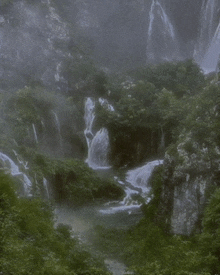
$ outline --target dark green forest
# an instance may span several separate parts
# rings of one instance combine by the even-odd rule
[[[177,274],[182,275],[199,274],[204,275],[220,273],[220,192],[219,188],[220,94],[218,75],[205,76],[191,59],[185,62],[167,63],[142,68],[118,75],[108,75],[97,70],[95,74],[88,70],[84,76],[84,86],[76,92],[70,90],[68,95],[63,95],[56,92],[48,91],[38,85],[28,87],[9,94],[1,93],[1,145],[3,152],[12,156],[11,148],[15,148],[23,160],[28,160],[31,168],[28,174],[34,181],[33,190],[34,196],[28,199],[21,195],[18,180],[1,173],[0,184],[0,208],[1,214],[0,237],[0,269],[3,274],[108,274],[102,262],[93,257],[73,235],[69,227],[61,224],[54,228],[53,202],[64,202],[69,205],[78,206],[92,202],[123,198],[123,190],[113,180],[100,178],[81,161],[86,154],[86,147],[80,136],[82,137],[83,96],[87,86],[91,86],[90,96],[97,98],[101,96],[108,99],[115,109],[112,113],[98,104],[96,111],[97,115],[96,127],[106,126],[110,134],[111,151],[109,156],[113,166],[119,170],[125,166],[130,167],[156,157],[165,157],[165,163],[152,174],[151,182],[153,198],[150,203],[141,205],[144,217],[137,225],[125,231],[97,227],[91,237],[98,251],[105,255],[111,255],[125,262],[128,268],[138,275],[152,274],[159,275]],[[192,179],[200,175],[208,181],[205,208],[196,228],[189,236],[173,235],[170,230],[169,217],[169,209],[161,211],[162,190],[168,185],[180,184],[183,176],[187,172]],[[58,148],[59,141],[56,135],[50,136],[55,130],[53,125],[49,123],[51,128],[50,134],[45,137],[40,120],[51,121],[51,110],[55,110],[59,113],[60,108],[65,110],[62,127],[64,133],[62,142],[68,141],[70,145],[66,148]],[[44,199],[42,188],[42,176],[47,177],[51,182],[54,196],[51,203]],[[25,129],[35,123],[39,133],[39,139],[37,144]],[[74,117],[73,129],[67,129],[69,116]],[[68,154],[69,148],[74,152],[72,159]],[[171,175],[166,171],[173,168]],[[79,148],[75,151],[71,144]],[[175,171],[180,173],[174,177]]]
[[[107,274],[102,263],[90,255],[90,254],[77,239],[72,236],[71,228],[68,225],[60,224],[54,229],[54,218],[53,209],[51,205],[37,198],[33,199],[23,198],[18,198],[14,186],[13,180],[7,175],[1,173],[0,178],[0,230],[0,269],[2,274],[80,274]]]

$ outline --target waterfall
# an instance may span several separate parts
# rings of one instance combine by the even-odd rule
[[[95,110],[95,103],[91,98],[87,98],[85,104],[85,113],[84,117],[85,123],[86,129],[85,127],[84,133],[87,143],[88,149],[90,146],[91,142],[93,138],[93,135],[92,130],[93,124],[95,117],[94,108]]]
[[[219,6],[219,1],[215,0],[204,0],[202,7],[201,13],[200,32],[198,42],[195,48],[194,54],[194,58],[204,71],[206,73],[216,71],[217,66],[219,58],[220,50],[220,23],[218,14]]]
[[[110,104],[109,104],[107,100],[102,98],[99,98],[99,102],[101,105],[102,106],[106,109],[113,112],[114,111],[115,111],[113,106]]]
[[[219,24],[214,35],[209,47],[200,65],[203,70],[205,73],[209,73],[217,70],[220,54],[220,21]]]
[[[48,186],[48,182],[45,177],[44,179],[43,177],[43,185],[45,189],[47,196],[48,200],[50,198]]]
[[[36,129],[34,124],[32,124],[33,132],[34,134],[34,138],[37,145],[38,143],[38,139]]]
[[[149,24],[147,34],[147,48],[146,52],[147,56],[147,61],[153,62],[164,61],[168,61],[176,59],[180,59],[179,52],[179,47],[174,28],[167,14],[162,6],[158,0],[153,0],[151,6],[149,14]]]
[[[10,173],[13,177],[17,177],[22,183],[23,187],[24,195],[29,196],[31,196],[31,190],[32,184],[28,177],[22,172],[21,172],[16,164],[6,155],[2,153],[0,153],[0,160],[4,170],[6,173]]]
[[[157,160],[146,163],[144,166],[130,170],[126,173],[126,177],[125,182],[118,181],[119,183],[125,187],[125,191],[126,195],[124,199],[118,205],[104,209],[103,209],[99,211],[103,214],[112,214],[123,211],[128,211],[129,214],[131,214],[132,210],[139,209],[142,203],[140,200],[133,198],[136,197],[142,197],[145,201],[147,204],[151,199],[149,195],[151,188],[148,184],[149,179],[152,174],[153,171],[156,166],[163,164],[163,160]]]
[[[61,77],[60,78],[61,66],[61,62],[57,64],[56,68],[56,72],[54,76],[56,82],[59,82]]]
[[[60,124],[57,114],[53,111],[51,112],[54,114],[55,122],[57,129],[57,130],[59,137],[60,148],[62,149],[63,147],[62,139],[61,132]]]
[[[85,116],[84,114],[85,123],[86,129],[85,127],[84,134],[87,142],[88,150],[88,156],[86,161],[91,168],[96,169],[104,169],[109,168],[108,157],[109,149],[109,139],[108,130],[105,128],[103,128],[98,131],[94,134],[93,133],[93,125],[95,117],[95,103],[91,98],[87,98],[85,104]],[[99,103],[106,108],[107,108],[112,111],[115,109],[105,100],[100,98]]]
[[[23,161],[15,150],[12,150],[17,159],[18,163],[23,166],[24,169],[27,170],[29,169],[28,164],[28,162],[27,161]]]
[[[207,0],[209,1],[204,0],[203,3],[201,10],[200,28],[200,32],[198,42],[198,46],[197,44],[195,50],[194,54],[194,58],[199,64],[203,58],[209,44],[212,39],[213,33],[213,21],[215,4],[215,0]]]
[[[109,139],[108,132],[106,128],[101,128],[96,134],[92,140],[89,148],[88,149],[88,155],[87,162],[90,167],[94,169],[100,169],[100,168],[104,169],[109,168],[108,160],[109,144]]]
[[[163,164],[163,160],[154,160],[156,161],[149,162],[143,166],[139,168],[134,169],[127,172],[126,177],[126,181],[130,183],[131,183],[131,185],[137,188],[140,188],[144,196],[148,195],[151,188],[150,187],[148,184],[148,181],[155,167],[161,164]]]

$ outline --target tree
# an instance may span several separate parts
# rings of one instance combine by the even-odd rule
[[[220,272],[220,188],[217,188],[213,195],[211,197],[208,204],[204,214],[203,225],[204,227],[203,232],[200,237],[200,242],[203,253],[203,256],[212,273],[212,274],[216,274]]]

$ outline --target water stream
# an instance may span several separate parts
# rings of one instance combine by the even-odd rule
[[[98,131],[94,132],[93,128],[95,119],[95,108],[96,104],[94,100],[91,98],[87,98],[85,104],[85,113],[84,117],[85,121],[85,126],[84,134],[87,142],[88,150],[88,156],[86,161],[91,168],[95,170],[98,169],[106,169],[110,168],[109,161],[108,163],[109,143],[109,138],[108,131],[106,128],[102,128]],[[109,110],[114,111],[114,109],[106,100],[99,98],[99,102],[104,108],[108,108]]]
[[[216,71],[219,59],[220,53],[220,32],[219,9],[219,0],[208,0],[203,2],[201,13],[201,22],[200,35],[198,40],[198,44],[195,49],[194,57],[197,62],[201,67],[206,74],[211,72]]]
[[[15,177],[19,180],[21,185],[19,189],[20,189],[21,193],[26,196],[31,196],[32,183],[25,173],[21,172],[18,166],[19,165],[16,165],[14,161],[6,155],[0,152],[0,164],[2,171],[3,169],[5,173],[8,173]]]
[[[32,125],[34,135],[34,139],[36,143],[37,145],[38,143],[38,139],[36,130],[35,125],[33,122]]]
[[[151,198],[150,193],[151,188],[148,183],[150,177],[155,167],[162,164],[164,160],[156,160],[147,163],[140,167],[130,170],[126,173],[125,180],[122,180],[115,176],[115,180],[123,187],[126,195],[122,201],[112,201],[102,205],[91,205],[77,210],[66,208],[62,206],[57,207],[56,211],[57,219],[57,223],[65,223],[71,225],[75,234],[87,243],[90,241],[87,238],[89,232],[94,231],[96,226],[102,226],[106,228],[121,229],[127,229],[135,224],[141,219],[142,215],[140,208],[143,202],[149,202]],[[102,177],[106,170],[108,175],[109,176],[114,176],[114,172],[110,168],[108,160],[108,154],[110,146],[107,128],[102,128],[94,133],[93,129],[96,116],[95,115],[95,110],[96,102],[91,98],[87,98],[85,102],[85,113],[84,117],[85,121],[85,127],[84,134],[87,142],[88,150],[88,156],[86,161],[88,165],[99,173],[102,172]],[[124,274],[126,267],[116,259],[107,258],[105,262],[110,271],[115,275]],[[100,98],[98,101],[101,105],[109,111],[114,112],[113,106],[109,104],[107,100]],[[174,35],[171,24],[169,25],[170,29],[169,33],[172,39]],[[161,14],[168,25],[169,22],[164,13]],[[162,8],[156,0],[155,5],[157,4],[162,13]],[[151,35],[151,29],[149,29],[149,35]]]
[[[175,59],[180,59],[180,53],[179,48],[178,41],[174,27],[165,9],[162,4],[162,1],[156,0],[152,0],[151,7],[149,13],[149,24],[147,34],[147,48],[146,50],[147,60],[151,62],[166,61],[171,61]]]
[[[76,209],[71,208],[58,204],[55,210],[56,220],[56,224],[63,223],[71,226],[75,235],[83,242],[92,247],[93,244],[89,237],[98,225],[108,229],[127,229],[136,224],[142,218],[142,213],[140,209],[141,203],[135,198],[139,196],[143,197],[147,202],[150,198],[149,196],[150,188],[148,181],[154,168],[158,165],[162,164],[163,160],[156,160],[147,163],[143,166],[135,169],[129,170],[126,174],[125,180],[123,181],[115,177],[123,187],[126,193],[126,195],[122,201],[112,201],[103,205],[97,204],[93,204]],[[6,172],[10,173],[13,177],[17,177],[21,182],[26,196],[30,196],[31,194],[32,183],[24,173],[20,171],[19,167],[15,164],[13,160],[3,153],[0,153],[0,161],[2,168]],[[106,255],[105,263],[107,267],[112,273],[114,275],[124,274],[126,270],[126,266],[114,258],[112,260],[111,255]],[[47,198],[50,198],[47,179],[43,178],[43,183]],[[14,152],[21,166],[28,170],[27,163],[21,161],[17,153]],[[110,173],[108,168],[108,174]]]
[[[77,209],[73,209],[58,205],[55,211],[57,218],[57,223],[63,223],[71,226],[75,235],[83,242],[93,247],[93,244],[90,238],[91,232],[95,231],[97,226],[101,226],[108,229],[128,229],[139,222],[143,215],[141,209],[141,202],[136,197],[140,196],[146,200],[146,202],[150,200],[149,193],[151,189],[148,183],[148,181],[155,167],[162,164],[163,160],[157,160],[146,163],[144,166],[130,170],[126,173],[126,177],[125,181],[121,181],[118,177],[117,180],[124,188],[126,195],[122,201],[112,201],[102,205],[91,205]],[[114,275],[124,274],[126,270],[126,266],[121,262],[114,258],[111,258],[111,255],[106,255],[105,263],[107,267],[112,273]]]
[[[91,234],[93,234],[97,226],[102,226],[105,228],[115,228],[113,229],[124,228],[122,229],[128,228],[136,223],[140,219],[141,215],[132,218],[128,215],[119,214],[113,215],[104,215],[100,213],[100,206],[89,205],[91,206],[83,207],[80,209],[71,209],[64,206],[60,206],[56,208],[55,213],[57,218],[56,223],[57,224],[61,223],[69,225],[72,227],[74,234],[80,241],[84,243],[92,249],[89,250],[93,251],[94,249],[96,255],[100,253],[96,247],[91,239]],[[126,270],[126,266],[121,262],[109,255],[105,255],[105,261],[106,266],[110,272],[114,275],[120,275],[124,274]],[[102,253],[102,257],[104,256]]]

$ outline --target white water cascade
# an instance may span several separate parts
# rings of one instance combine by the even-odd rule
[[[101,128],[96,134],[92,140],[90,146],[88,150],[88,156],[87,161],[90,167],[94,169],[105,169],[109,168],[108,158],[109,146],[109,139],[108,132],[106,128]]]
[[[216,30],[212,40],[204,57],[200,65],[201,65],[201,67],[205,73],[209,73],[215,71],[217,71],[218,64],[220,60],[220,21],[219,24]]]
[[[24,195],[29,196],[31,196],[31,192],[32,184],[28,177],[22,172],[20,171],[18,166],[6,155],[2,153],[0,153],[0,163],[2,167],[1,169],[3,169],[6,173],[10,173],[13,177],[16,177],[22,182]]]
[[[47,182],[46,178],[43,177],[43,184],[45,191],[46,189],[47,198],[50,199],[49,189],[48,186],[48,180]]]
[[[34,135],[34,138],[37,145],[38,143],[38,139],[36,130],[35,125],[36,124],[32,124],[33,131]]]
[[[84,133],[87,143],[88,148],[90,148],[90,145],[92,140],[94,136],[92,132],[92,128],[95,117],[95,103],[91,98],[87,98],[85,104],[85,116],[84,114],[85,126],[86,126],[84,132]]]
[[[138,200],[133,199],[136,196],[141,196],[145,201],[147,203],[151,200],[150,196],[150,192],[151,188],[148,183],[149,179],[152,174],[153,171],[156,166],[163,164],[163,160],[157,160],[146,163],[144,166],[130,170],[126,173],[126,177],[125,182],[118,181],[118,182],[124,186],[126,195],[123,201],[119,202],[119,204],[111,207],[107,206],[109,208],[100,210],[101,213],[106,214],[113,214],[118,212],[127,211],[132,214],[132,210],[139,209],[142,203]]]
[[[151,6],[149,14],[149,23],[147,35],[147,51],[146,49],[147,60],[150,62],[166,61],[170,61],[176,59],[180,59],[179,46],[178,44],[174,27],[169,17],[159,0],[153,0]]]
[[[220,51],[220,30],[219,9],[219,0],[204,0],[201,12],[201,21],[200,34],[197,46],[194,53],[194,57],[197,62],[206,74],[215,71],[217,67],[219,59]]]
[[[134,169],[127,172],[126,179],[127,182],[131,183],[131,185],[137,188],[140,188],[142,193],[142,196],[146,196],[148,195],[151,188],[150,187],[148,184],[148,181],[155,167],[159,165],[163,164],[163,160],[156,160],[147,163],[143,166],[139,168]]]
[[[86,127],[84,131],[84,134],[86,138],[88,149],[88,156],[86,161],[91,168],[96,169],[105,169],[110,168],[108,161],[109,145],[109,138],[108,131],[106,128],[102,128],[94,134],[93,133],[93,125],[95,117],[95,103],[91,98],[87,98],[85,104],[85,117],[84,115],[85,123]],[[107,104],[106,100],[99,99],[100,104],[106,104],[107,108],[108,108],[113,111],[113,107],[109,107],[112,105]]]
[[[27,161],[23,161],[20,157],[18,153],[14,150],[12,150],[17,159],[18,163],[23,166],[24,169],[27,170],[29,169],[28,164],[28,162]]]

